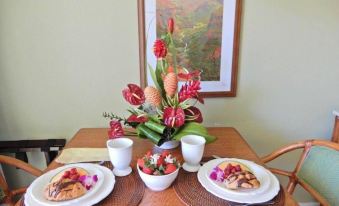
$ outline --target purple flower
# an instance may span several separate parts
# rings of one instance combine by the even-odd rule
[[[215,167],[212,172],[211,172],[209,177],[213,180],[220,182],[223,182],[224,180],[224,173],[219,167]]]
[[[84,187],[88,190],[98,181],[98,179],[97,175],[89,176],[91,175],[82,175],[84,176],[80,176],[79,180]]]

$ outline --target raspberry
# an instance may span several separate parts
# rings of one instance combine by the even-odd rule
[[[241,169],[240,165],[236,165],[236,167],[235,167],[237,172],[240,172],[241,170]]]
[[[78,173],[76,168],[72,168],[70,171],[70,175],[71,173],[73,175]]]
[[[74,174],[70,176],[70,179],[73,180],[78,180],[79,176],[78,174]]]
[[[70,171],[65,171],[62,177],[65,178],[69,178],[70,176]]]

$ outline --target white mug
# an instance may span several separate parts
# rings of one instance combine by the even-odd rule
[[[114,175],[119,176],[125,176],[129,175],[132,171],[130,165],[132,157],[132,148],[133,142],[131,139],[125,138],[117,138],[115,139],[111,139],[107,141],[107,146],[110,158],[111,161],[114,168],[113,171]]]
[[[202,158],[206,141],[204,137],[196,135],[187,135],[181,138],[181,144],[182,154],[185,161],[183,165],[183,169],[189,172],[196,172],[199,170],[200,166],[200,162]]]

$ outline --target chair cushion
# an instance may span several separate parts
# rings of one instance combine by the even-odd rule
[[[320,194],[332,205],[339,205],[339,191],[338,187],[339,183],[339,151],[329,148],[322,146],[313,146],[310,151],[303,164],[300,170],[297,174],[297,177],[303,181],[308,184]]]

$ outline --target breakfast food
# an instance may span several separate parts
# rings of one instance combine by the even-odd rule
[[[210,174],[210,178],[215,181],[221,183],[225,187],[229,189],[235,190],[240,189],[253,189],[258,188],[260,187],[260,183],[259,181],[249,168],[245,165],[239,162],[233,161],[225,161],[216,166]]]
[[[54,176],[44,190],[44,195],[47,200],[54,201],[62,201],[74,199],[82,196],[96,183],[98,179],[96,175],[90,176],[86,170],[82,168],[77,167],[69,169],[63,171]]]
[[[248,171],[243,171],[241,172],[236,172],[232,174],[229,175],[224,181],[225,184],[227,188],[235,190],[237,189],[244,188],[246,189],[259,188],[260,184],[260,183],[253,173],[252,173]]]
[[[176,171],[180,166],[180,162],[167,151],[166,150],[161,153],[162,154],[154,153],[154,154],[150,151],[146,153],[146,155],[138,160],[137,164],[140,170],[145,173],[151,175],[158,175],[156,176],[170,174]]]

